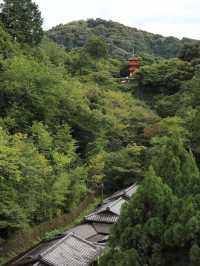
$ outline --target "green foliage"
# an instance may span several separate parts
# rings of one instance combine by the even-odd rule
[[[112,253],[116,254],[117,250],[121,251],[122,262],[124,256],[129,258],[127,260],[133,261],[133,265],[162,265],[161,250],[163,231],[164,233],[164,222],[171,209],[176,204],[176,200],[170,188],[162,182],[161,178],[156,176],[153,168],[150,168],[144,180],[138,190],[138,191],[131,200],[129,204],[125,205],[122,211],[119,221],[113,229],[113,233],[110,242],[110,256],[113,260],[112,265],[125,265],[125,261],[120,264],[118,262],[117,257],[111,255]],[[107,261],[102,260],[102,265],[111,265],[109,255]],[[132,248],[134,252],[131,253]]]
[[[198,265],[199,259],[199,237],[200,229],[198,220],[199,214],[199,208],[195,203],[196,199],[199,195],[187,197],[179,198],[173,193],[171,188],[160,177],[156,176],[155,172],[151,166],[143,182],[141,184],[137,192],[132,198],[130,202],[124,206],[118,223],[114,226],[112,235],[109,244],[109,248],[101,260],[100,265],[127,265],[126,262],[130,261],[128,265],[148,265],[152,266],[159,265],[165,266],[170,265]]]
[[[192,58],[185,62],[179,59],[161,60],[160,56],[169,57],[176,55],[181,42],[174,38],[169,38],[138,31],[110,21],[90,20],[61,25],[47,32],[51,39],[58,40],[67,50],[45,37],[38,46],[34,46],[36,36],[27,37],[23,27],[13,32],[22,45],[12,41],[11,37],[0,27],[0,57],[0,181],[0,238],[6,238],[17,230],[49,220],[63,212],[68,212],[80,204],[88,191],[97,191],[103,184],[107,194],[137,181],[139,185],[138,191],[123,209],[119,222],[114,228],[109,245],[101,261],[101,265],[171,266],[199,265],[200,229],[200,189],[199,164],[200,160],[199,117],[199,103],[200,73],[198,63]],[[124,60],[132,50],[133,44],[142,61],[142,67],[128,84],[121,85],[115,77],[126,76],[127,64]],[[14,6],[18,8],[25,2],[21,1]],[[16,11],[16,16],[20,16],[21,12]],[[183,40],[185,44],[191,40]]]
[[[30,0],[23,0],[19,1],[11,0],[4,0],[4,4],[1,4],[1,9],[0,18],[7,32],[12,36],[15,41],[22,43],[26,43],[30,45],[34,45],[38,44],[41,40],[43,35],[42,26],[42,20],[40,11],[38,9],[37,5]]]
[[[85,51],[91,56],[96,59],[97,59],[108,56],[107,55],[108,47],[107,49],[106,43],[103,39],[97,36],[93,36],[89,38],[84,48],[85,48]]]
[[[194,75],[194,71],[192,67],[189,63],[183,62],[177,59],[172,59],[170,60],[163,60],[156,64],[149,66],[145,66],[140,68],[140,70],[136,73],[134,81],[135,81],[140,94],[155,94],[160,93],[168,95],[173,94],[179,91],[183,82],[192,79],[193,75]]]
[[[159,57],[172,58],[178,55],[179,50],[184,42],[184,40],[181,41],[176,38],[172,37],[164,37],[160,35],[146,32],[133,28],[128,27],[116,22],[103,20],[104,19],[97,18],[96,20],[92,19],[88,19],[87,21],[77,21],[66,24],[65,25],[61,24],[55,27],[48,31],[48,36],[53,40],[66,48],[66,49],[71,50],[71,49],[83,47],[85,43],[91,35],[95,35],[100,37],[104,39],[109,47],[108,51],[111,56],[115,58],[122,59],[127,59],[134,47],[138,55],[142,55],[147,59],[151,57]],[[188,39],[187,42],[191,42],[193,41]]]
[[[184,44],[179,53],[179,58],[183,60],[191,62],[192,61],[198,58],[200,58],[200,43],[198,42],[194,42],[192,43],[188,43]]]
[[[56,238],[57,237],[61,234],[62,234],[62,230],[55,229],[55,230],[49,232],[45,234],[43,241],[44,240],[45,241],[49,241]]]
[[[150,127],[144,129],[144,134],[147,139],[151,139],[155,137],[163,137],[165,136],[170,137],[174,137],[178,139],[180,139],[185,143],[187,143],[189,138],[190,138],[190,134],[188,130],[184,127],[184,120],[177,116],[172,116],[174,117],[170,117],[164,118],[154,124]]]
[[[1,60],[7,58],[8,58],[16,54],[18,49],[17,44],[13,44],[12,40],[8,33],[7,33],[4,31],[2,26],[0,26],[0,58]]]
[[[40,152],[48,154],[51,150],[52,148],[52,144],[53,140],[49,133],[42,123],[36,123],[36,121],[33,125],[31,130],[32,138],[34,142],[37,146]]]
[[[42,41],[39,46],[40,50],[36,49],[35,53],[37,54],[34,56],[38,56],[39,53],[43,53],[44,59],[40,60],[43,61],[51,61],[49,62],[56,66],[64,66],[67,59],[67,55],[65,49],[61,47],[52,41],[51,41],[46,37],[45,36],[42,40]]]
[[[180,196],[189,195],[195,193],[199,193],[200,179],[199,174],[199,170],[197,167],[195,160],[191,151],[188,152],[183,145],[180,140],[172,137],[155,137],[153,141],[154,146],[150,154],[151,160],[153,164],[157,174],[163,178],[168,185],[173,189],[174,193]]]
[[[140,167],[143,154],[145,149],[142,145],[143,140],[137,145],[135,144],[144,128],[150,126],[158,117],[143,103],[133,98],[130,94],[120,91],[118,83],[113,80],[113,76],[119,69],[119,61],[111,59],[106,59],[105,54],[97,60],[86,48],[68,53],[48,39],[44,39],[40,46],[32,48],[27,46],[23,49],[17,46],[13,46],[8,35],[2,29],[7,45],[2,47],[3,54],[1,64],[0,99],[0,124],[2,128],[2,168],[1,173],[3,181],[1,188],[1,225],[0,235],[4,237],[19,229],[48,220],[62,212],[67,212],[78,205],[89,190],[96,190],[102,182],[116,184],[107,188],[108,192],[114,188],[119,189],[122,184],[126,185],[142,176],[144,171]]]
[[[198,109],[195,115],[192,125],[191,129],[192,135],[192,141],[191,139],[192,144],[192,148],[196,153],[200,153],[200,110]]]
[[[53,118],[56,114],[56,105],[55,101],[57,96],[63,85],[62,73],[54,67],[50,67],[41,63],[38,63],[32,59],[28,59],[24,56],[17,56],[15,57],[4,61],[2,79],[0,86],[1,103],[0,106],[1,114],[7,115],[15,121],[14,127],[24,128],[34,120],[43,120],[45,119],[53,122]],[[23,113],[26,108],[26,114]]]
[[[191,248],[190,252],[191,264],[192,266],[196,266],[199,265],[200,261],[200,247],[196,244],[194,244]]]
[[[25,135],[20,134],[16,134],[13,136],[9,136],[6,132],[1,129],[1,158],[0,162],[1,174],[1,198],[2,196],[1,205],[1,228],[8,232],[10,227],[14,229],[21,227],[23,225],[23,221],[34,221],[40,212],[48,212],[47,210],[43,210],[43,204],[48,204],[48,191],[51,179],[52,170],[47,161],[41,154],[39,154],[33,144],[29,143]],[[13,219],[14,224],[7,222],[12,219]]]
[[[32,128],[32,138],[35,144],[32,143],[30,138],[28,139],[26,135],[16,134],[12,136],[1,130],[1,158],[0,162],[1,176],[1,208],[1,229],[8,233],[10,227],[16,229],[21,227],[25,221],[31,223],[39,222],[50,218],[60,210],[64,209],[68,209],[78,204],[86,191],[85,180],[88,172],[82,167],[74,167],[73,164],[77,157],[75,151],[74,142],[69,134],[69,129],[66,125],[58,130],[54,139],[50,135],[41,123],[35,123]]]
[[[126,187],[142,179],[143,175],[143,166],[142,161],[144,153],[145,148],[146,147],[133,145],[134,146],[129,146],[118,151],[108,153],[105,159],[104,169],[105,181],[105,186],[106,190],[115,192],[118,188],[122,187]]]
[[[108,248],[108,253],[107,251],[101,259],[100,264],[102,266],[108,265],[106,266],[114,266],[112,265],[119,266],[142,266],[140,265],[138,255],[135,249],[132,249],[122,252],[119,250],[109,250]]]

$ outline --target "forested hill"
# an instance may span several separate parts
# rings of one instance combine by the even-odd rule
[[[126,27],[117,23],[100,20],[80,21],[58,26],[45,34],[69,49],[64,49],[43,34],[41,13],[32,0],[4,0],[0,13],[0,195],[0,266],[22,248],[28,249],[33,243],[29,229],[48,223],[72,211],[92,192],[96,194],[103,187],[106,195],[137,182],[140,187],[128,204],[124,205],[119,221],[113,229],[105,254],[100,260],[100,266],[169,266],[200,266],[200,68],[200,42],[182,45],[187,39],[180,41],[172,37],[166,38]],[[142,66],[127,83],[120,83],[118,77],[122,75],[122,65],[127,72],[127,66],[120,57],[125,58],[133,48],[153,59],[151,63],[141,59]],[[22,231],[29,234],[31,242],[21,248],[15,237]],[[2,246],[6,247],[9,240],[13,248],[6,254]],[[161,58],[173,57],[178,53],[178,58]]]
[[[48,36],[53,40],[62,45],[66,48],[70,50],[73,48],[78,48],[84,46],[86,40],[92,35],[96,35],[104,38],[108,44],[110,53],[116,58],[126,58],[132,52],[134,47],[138,54],[149,54],[157,56],[164,57],[168,58],[177,56],[179,50],[183,43],[187,42],[191,42],[193,40],[185,38],[181,40],[173,37],[164,37],[158,34],[154,34],[126,26],[116,22],[103,20],[103,19],[89,19],[86,21],[82,20],[69,23],[65,25],[61,24],[55,27],[48,31]]]

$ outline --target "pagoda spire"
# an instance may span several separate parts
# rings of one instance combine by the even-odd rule
[[[133,47],[132,56],[134,59],[135,55],[135,47]]]

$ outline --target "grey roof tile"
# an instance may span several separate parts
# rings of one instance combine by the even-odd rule
[[[94,227],[90,224],[82,224],[73,228],[66,232],[68,233],[72,232],[78,236],[83,239],[86,239],[93,236],[97,234],[97,232]]]
[[[94,223],[92,224],[96,231],[98,233],[106,235],[110,233],[110,230],[112,225],[107,223]]]
[[[58,266],[86,266],[90,264],[94,257],[100,254],[102,250],[102,247],[95,245],[88,241],[82,239],[72,233],[62,239],[56,244],[45,252],[40,256],[40,261],[49,264],[47,265]]]
[[[100,240],[99,243],[103,242],[107,242],[109,239],[109,235],[104,235],[104,237],[101,242]]]
[[[138,189],[138,185],[136,184],[134,185],[133,185],[125,190],[125,194],[130,198],[137,190]]]
[[[138,187],[138,186],[136,183],[132,185],[127,188],[124,189],[116,192],[109,197],[104,200],[103,202],[106,203],[110,201],[114,200],[120,197],[122,197],[128,199],[137,191]]]
[[[109,223],[112,223],[110,224],[116,223],[119,217],[118,215],[107,213],[93,213],[91,214],[86,217],[85,216],[85,221],[90,222]]]
[[[89,241],[94,243],[98,243],[101,242],[99,243],[103,242],[103,241],[105,237],[105,235],[101,234],[97,234],[87,239]]]
[[[36,265],[38,264],[34,264],[38,257],[42,252],[46,250],[52,246],[59,241],[57,240],[59,239],[54,239],[54,240],[43,242],[42,242],[34,248],[18,258],[8,265],[10,265],[10,266],[27,265]],[[31,262],[32,262],[34,263],[31,264]],[[30,263],[28,263],[29,261]]]
[[[109,237],[110,226],[118,220],[121,208],[125,201],[127,200],[137,191],[138,185],[135,184],[125,189],[117,192],[105,199],[102,205],[96,211],[85,217],[85,221],[89,223],[83,224],[74,228],[69,230],[66,235],[60,236],[60,239],[56,239],[46,242],[42,242],[31,250],[27,252],[20,257],[19,256],[8,265],[22,265],[43,266],[47,265],[60,266],[86,266],[94,257],[100,253]],[[93,241],[93,243],[85,240],[86,239]],[[27,261],[27,264],[23,264]],[[95,243],[98,242],[98,245]]]
[[[110,201],[104,204],[96,210],[96,214],[97,213],[110,212],[114,214],[119,216],[120,215],[120,211],[122,206],[126,201],[122,198],[121,197],[112,201]]]

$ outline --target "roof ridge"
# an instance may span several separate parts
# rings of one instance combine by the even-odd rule
[[[110,212],[110,208],[111,208],[116,205],[119,201],[124,200],[121,196],[118,198],[113,200],[113,201],[102,204],[100,207],[93,212],[86,216],[84,217],[86,218],[92,215],[95,215],[100,213],[104,211],[102,210],[103,211],[98,211],[102,209],[109,210]],[[106,206],[106,205],[110,205],[111,206]]]
[[[91,246],[95,249],[96,249],[96,245],[92,244],[92,242],[88,241],[85,239],[83,239],[75,234],[72,235],[79,240],[80,240],[85,243],[89,245],[90,246]],[[96,230],[95,229],[95,231],[96,231]]]
[[[119,201],[124,200],[121,196],[120,197],[112,202],[111,201],[111,205],[105,209],[109,208],[107,209],[109,209],[116,205]]]
[[[134,184],[129,187],[125,189],[125,193],[131,190],[131,189],[136,187],[137,185],[137,183]]]

